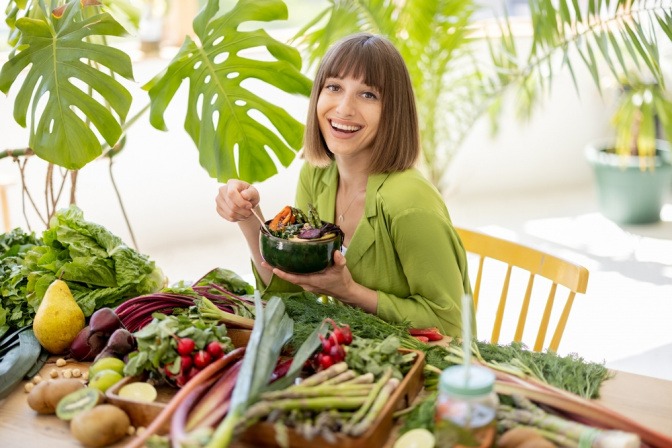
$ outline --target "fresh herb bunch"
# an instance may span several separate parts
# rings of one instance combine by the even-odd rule
[[[401,380],[409,369],[417,353],[411,352],[400,354],[399,349],[401,344],[399,338],[393,335],[390,335],[382,340],[369,339],[358,337],[354,337],[351,344],[346,349],[346,362],[350,368],[361,374],[370,373],[374,375],[375,380],[378,380],[388,368],[392,368],[392,377]]]
[[[372,314],[367,313],[359,309],[337,302],[324,303],[318,295],[308,292],[299,293],[273,293],[282,297],[288,314],[295,322],[294,335],[290,343],[292,347],[298,347],[325,318],[331,318],[340,324],[348,324],[352,332],[361,338],[383,340],[391,334],[399,338],[401,347],[411,349],[427,349],[428,345],[420,342],[408,333],[410,326],[409,322],[401,323],[393,323],[387,322]]]
[[[424,351],[426,355],[426,366],[435,373],[428,376],[426,367],[426,379],[438,383],[437,373],[449,366],[461,363],[461,357],[455,356],[461,349],[461,341],[451,342],[448,347],[441,345],[428,345],[417,340],[408,333],[410,326],[406,323],[399,324],[386,322],[376,316],[339,302],[325,303],[315,294],[307,292],[281,294],[286,305],[287,312],[295,321],[294,337],[291,342],[291,346],[298,346],[326,316],[340,323],[347,323],[351,327],[353,334],[363,338],[383,340],[390,335],[398,336],[402,347]],[[496,345],[485,342],[475,342],[477,356],[487,363],[493,362],[518,372],[530,375],[553,386],[558,387],[586,398],[598,398],[601,383],[609,378],[609,371],[603,364],[588,362],[574,354],[560,356],[552,352],[534,352],[529,350],[522,344]]]

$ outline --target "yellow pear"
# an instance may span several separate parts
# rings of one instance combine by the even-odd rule
[[[33,331],[40,344],[49,352],[53,354],[61,354],[66,352],[77,335],[85,327],[85,316],[73,296],[67,284],[63,281],[57,279],[50,284],[36,313],[33,324]]]

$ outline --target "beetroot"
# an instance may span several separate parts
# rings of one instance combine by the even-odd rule
[[[114,311],[110,308],[100,308],[92,314],[89,323],[91,333],[102,333],[109,336],[116,330],[122,327],[122,322]]]
[[[78,334],[70,347],[70,351],[71,357],[79,361],[93,361],[97,355],[102,352],[106,344],[106,339],[101,333],[92,333],[89,326],[85,326]]]
[[[106,348],[110,349],[113,352],[120,356],[124,356],[132,351],[136,348],[136,343],[135,339],[131,333],[127,329],[119,328],[113,332],[108,341]]]

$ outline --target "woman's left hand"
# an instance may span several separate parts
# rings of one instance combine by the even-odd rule
[[[334,255],[334,264],[330,267],[320,272],[312,274],[292,274],[270,266],[266,263],[262,261],[262,266],[272,270],[275,275],[289,282],[300,286],[307,291],[317,294],[324,294],[335,298],[345,303],[359,307],[370,313],[375,313],[377,306],[377,293],[355,282],[352,277],[346,265],[346,260],[343,254],[338,250]]]
[[[354,282],[350,273],[347,267],[345,258],[339,250],[334,253],[334,264],[325,270],[312,274],[292,274],[270,266],[264,262],[262,265],[272,270],[275,275],[289,282],[297,285],[308,291],[318,294],[323,294],[332,296],[340,299],[348,297],[348,287]]]

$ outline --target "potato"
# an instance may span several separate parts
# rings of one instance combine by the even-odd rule
[[[106,404],[101,404],[87,411],[77,414],[71,422],[70,427],[72,435],[81,443],[88,447],[104,447],[120,440],[127,435],[130,424],[130,420],[127,414],[122,410],[114,405]]]
[[[59,378],[38,382],[29,393],[27,397],[28,404],[32,409],[41,414],[53,414],[59,401],[65,396],[77,390],[84,388],[85,384],[81,381],[76,379],[71,379]]]
[[[533,428],[524,426],[520,426],[508,430],[499,437],[497,441],[497,446],[500,448],[520,448],[525,443],[529,441],[535,442],[541,439],[546,440]]]

